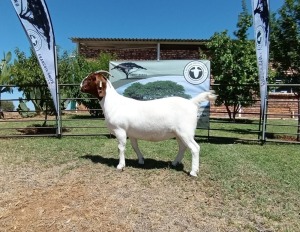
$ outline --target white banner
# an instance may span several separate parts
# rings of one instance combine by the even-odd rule
[[[266,113],[266,109],[267,87],[268,74],[269,52],[269,0],[252,0],[253,14],[254,31],[256,46],[257,61],[258,65],[259,77],[260,86],[261,106],[262,113]]]
[[[148,100],[166,97],[177,96],[189,99],[197,95],[202,92],[209,91],[210,87],[210,61],[206,60],[161,60],[159,61],[111,61],[109,67],[112,76],[111,80],[118,93],[139,100]],[[208,101],[201,104],[198,114],[198,128],[209,129],[209,113],[210,105]]]
[[[33,47],[40,65],[42,69],[51,94],[53,99],[56,110],[58,112],[57,92],[56,73],[56,60],[55,43],[54,34],[50,17],[48,11],[46,3],[42,0],[11,0],[12,3],[27,35]]]

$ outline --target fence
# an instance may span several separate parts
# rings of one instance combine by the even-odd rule
[[[81,98],[75,98],[60,94],[60,102],[72,101],[66,109],[62,109],[61,121],[58,122],[56,116],[47,116],[45,125],[45,115],[36,115],[33,117],[29,116],[25,118],[20,115],[17,110],[9,111],[3,111],[4,118],[0,116],[0,138],[31,137],[42,137],[89,136],[111,136],[105,125],[104,118],[93,117],[85,107],[76,103]],[[256,99],[251,107],[241,108],[235,121],[229,120],[225,106],[211,106],[210,119],[210,128],[207,130],[197,129],[196,136],[210,140],[234,142],[237,141],[250,141],[261,142],[262,134],[262,126],[260,120],[260,99]],[[265,141],[297,143],[299,113],[298,112],[298,105],[299,99],[293,94],[279,94],[269,92],[268,100],[267,121],[265,128]],[[0,100],[1,105],[6,101],[10,101],[17,105],[21,97],[13,98],[14,95],[1,93]],[[80,85],[70,84],[59,84],[59,93],[64,89],[78,87]],[[270,90],[284,85],[269,85]],[[61,128],[61,134],[57,135],[57,129],[59,125]],[[35,113],[32,107],[27,113]],[[101,111],[100,106],[92,111]],[[16,86],[8,86],[0,85],[0,87],[18,87]]]

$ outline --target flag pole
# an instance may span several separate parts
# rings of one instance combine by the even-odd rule
[[[56,97],[57,103],[56,101],[57,109],[56,115],[57,129],[57,137],[60,138],[62,137],[62,132],[61,119],[61,115],[60,98],[60,91],[58,81],[58,72],[57,55],[57,47],[55,44],[54,48],[55,68],[55,75],[56,93]]]
[[[262,114],[262,136],[261,141],[263,145],[266,141],[266,131],[267,115],[267,93],[264,99],[264,106]]]
[[[256,51],[258,70],[258,74],[260,86],[260,95],[261,99],[260,116],[259,128],[261,135],[260,139],[262,144],[264,144],[266,137],[266,125],[267,115],[266,117],[267,111],[267,102],[268,88],[267,89],[268,76],[269,49],[269,0],[252,0],[253,20],[255,39]]]
[[[33,48],[36,56],[43,72],[45,78],[52,97],[53,101],[56,111],[57,133],[57,137],[61,137],[61,119],[60,104],[58,86],[57,63],[57,58],[54,34],[50,16],[45,0],[32,1],[22,0],[11,0],[16,12],[18,17]]]

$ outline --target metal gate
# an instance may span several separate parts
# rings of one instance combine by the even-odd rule
[[[237,141],[246,141],[266,142],[270,141],[279,142],[300,143],[296,139],[299,134],[299,118],[298,107],[299,99],[293,94],[278,94],[274,98],[272,90],[287,85],[273,84],[269,84],[268,108],[266,114],[267,122],[263,125],[260,120],[260,99],[257,99],[253,106],[241,109],[235,121],[229,120],[225,106],[216,107],[212,105],[210,111],[210,128],[207,130],[197,129],[196,135],[203,138],[211,139],[226,140],[234,142]],[[55,115],[47,115],[47,119],[43,114],[39,115],[35,115],[35,110],[30,108],[23,118],[15,107],[14,111],[2,109],[5,102],[13,102],[16,107],[21,99],[25,100],[20,96],[15,97],[17,93],[11,94],[4,94],[2,93],[0,97],[1,108],[0,121],[0,138],[33,137],[55,137],[59,138],[67,136],[110,136],[109,132],[106,127],[103,117],[92,117],[91,110],[77,104],[79,98],[73,98],[70,96],[63,96],[59,94],[61,103],[69,101],[68,108],[61,108],[61,120],[59,123]],[[59,84],[59,93],[62,88],[79,87],[79,84]],[[265,126],[265,140],[262,141],[262,125]],[[100,105],[92,111],[102,111]],[[1,85],[1,87],[8,87],[17,88],[17,86],[7,86]],[[289,85],[290,88],[295,85]],[[57,131],[61,131],[60,135]]]

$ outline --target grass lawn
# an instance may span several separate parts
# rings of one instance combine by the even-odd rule
[[[137,164],[136,156],[128,142],[126,154],[127,167],[122,173],[115,170],[118,161],[116,140],[104,136],[92,137],[35,138],[0,139],[1,150],[0,157],[0,225],[4,231],[174,231],[300,231],[300,177],[299,173],[300,161],[299,145],[267,143],[263,146],[256,144],[229,143],[220,139],[209,142],[205,139],[198,138],[201,148],[201,169],[197,179],[187,176],[191,166],[191,154],[187,152],[182,166],[176,169],[172,169],[169,162],[174,158],[177,151],[176,140],[153,143],[141,141],[140,147],[146,159],[143,168]]]

